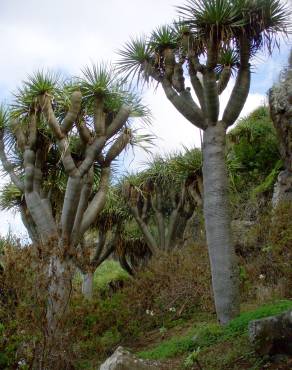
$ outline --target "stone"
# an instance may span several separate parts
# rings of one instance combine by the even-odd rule
[[[249,334],[249,338],[251,342],[254,346],[256,351],[261,355],[274,355],[281,354],[292,355],[292,310],[283,313],[278,315],[272,316],[257,320],[251,321],[248,328]]]
[[[122,347],[120,345],[116,350],[111,357],[110,357],[100,366],[100,370],[157,370],[161,368],[158,362],[149,361],[140,359]]]
[[[244,256],[249,253],[249,251],[253,249],[254,248],[256,244],[256,240],[255,236],[250,233],[250,231],[255,224],[253,221],[245,220],[233,220],[231,223],[232,239],[237,253]]]
[[[292,172],[287,170],[284,170],[279,173],[277,181],[275,184],[274,189],[272,201],[272,204],[274,208],[281,202],[286,201],[292,201]]]

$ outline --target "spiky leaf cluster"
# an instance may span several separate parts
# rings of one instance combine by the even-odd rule
[[[170,63],[168,50],[172,50],[171,56],[176,62],[189,63],[189,55],[198,57],[201,62],[206,59],[207,50],[215,46],[219,48],[219,56],[216,69],[217,73],[222,72],[224,66],[230,66],[234,72],[239,69],[239,45],[243,37],[250,43],[250,56],[254,55],[260,50],[267,50],[270,54],[274,47],[279,46],[280,34],[288,36],[291,32],[291,25],[290,20],[291,11],[285,2],[280,0],[189,0],[183,5],[177,7],[180,20],[170,25],[164,25],[155,29],[149,36],[141,36],[137,38],[132,38],[119,53],[121,58],[118,62],[119,69],[127,78],[131,76],[139,81],[143,80],[148,82],[151,78],[159,82],[165,75],[168,63]]]
[[[67,178],[62,163],[62,154],[59,150],[54,136],[43,114],[40,96],[46,96],[51,100],[56,118],[62,123],[71,105],[72,92],[80,90],[82,95],[81,109],[73,126],[68,135],[68,143],[73,160],[77,163],[84,159],[85,151],[85,145],[77,129],[77,125],[87,125],[90,135],[94,136],[94,116],[93,101],[100,98],[103,102],[103,109],[106,119],[106,124],[111,122],[123,105],[131,109],[130,115],[125,127],[130,127],[133,118],[138,118],[144,123],[150,124],[151,115],[147,106],[143,104],[140,95],[128,88],[110,65],[102,64],[89,66],[83,69],[81,76],[66,80],[59,75],[49,71],[38,71],[28,77],[14,94],[14,99],[11,105],[7,107],[1,106],[0,113],[0,127],[6,154],[15,171],[18,175],[23,176],[23,151],[20,147],[21,140],[17,140],[17,134],[19,127],[27,139],[29,133],[31,118],[37,119],[37,141],[36,146],[41,149],[43,160],[42,170],[43,174],[43,191],[50,192],[51,201],[56,209],[61,210],[67,182]],[[13,189],[8,185],[4,188],[2,208],[11,208],[20,204],[18,195],[13,196]],[[149,136],[141,136],[136,129],[131,136],[131,145],[142,145],[149,140]],[[93,192],[98,188],[100,172],[100,165],[98,160],[93,164],[94,180]],[[104,149],[104,155],[120,131],[107,143]],[[10,206],[6,201],[10,200]]]
[[[194,149],[190,150],[185,147],[183,152],[179,152],[166,155],[154,156],[147,164],[147,168],[139,173],[127,175],[125,179],[122,180],[120,186],[125,188],[125,184],[129,184],[139,192],[154,192],[157,185],[167,193],[170,190],[180,191],[183,183],[196,176],[201,174],[202,158],[201,151],[198,149]]]

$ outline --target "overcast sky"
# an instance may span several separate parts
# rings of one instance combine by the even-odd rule
[[[148,33],[159,25],[171,22],[175,16],[175,5],[182,4],[186,1],[172,0],[59,0],[44,1],[36,0],[0,0],[0,101],[8,102],[11,98],[11,92],[16,89],[20,81],[37,69],[46,68],[54,69],[68,76],[77,74],[83,66],[103,60],[110,61],[117,59],[116,51],[132,36]],[[153,124],[150,129],[158,138],[156,145],[155,152],[167,152],[171,150],[179,150],[184,145],[192,147],[199,144],[199,132],[178,113],[166,99],[159,87],[156,92],[149,90],[144,93],[145,101],[149,106],[153,114]],[[287,61],[289,49],[291,45],[282,43],[281,52],[275,51],[273,57],[262,56],[256,60],[250,94],[241,115],[245,115],[264,102],[267,90],[277,78],[281,68]],[[5,234],[10,226],[13,232],[25,233],[18,216],[1,212],[0,217],[0,234]],[[145,154],[138,152],[133,159],[129,158],[124,162],[126,167],[130,160],[132,167],[137,168],[147,159]],[[231,87],[223,94],[221,103],[224,108]]]

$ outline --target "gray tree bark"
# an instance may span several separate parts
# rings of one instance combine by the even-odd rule
[[[74,271],[74,267],[71,260],[66,259],[62,259],[60,256],[56,255],[50,258],[49,274],[48,303],[47,311],[48,335],[49,340],[54,341],[54,338],[58,337],[59,332],[62,328],[62,321],[63,317],[68,305],[71,293],[72,287],[72,280]]]
[[[93,272],[88,272],[84,274],[83,273],[82,289],[82,293],[85,299],[90,300],[92,300],[93,294],[93,286],[94,276]]]
[[[204,195],[204,213],[206,228],[206,233],[212,276],[212,282],[217,315],[221,324],[226,324],[231,319],[239,313],[239,286],[237,266],[235,252],[231,238],[229,207],[227,173],[224,157],[225,155],[225,129],[222,123],[218,122],[215,126],[209,126],[204,132],[203,155],[203,173]]]

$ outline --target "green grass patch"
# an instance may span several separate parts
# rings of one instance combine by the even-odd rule
[[[194,342],[191,335],[183,337],[174,337],[169,340],[163,342],[155,348],[150,350],[146,351],[139,352],[138,356],[142,358],[156,360],[161,359],[161,360],[177,356],[178,355],[183,354],[190,351],[194,349]]]
[[[119,280],[125,280],[129,278],[129,274],[124,270],[121,267],[119,263],[113,260],[106,260],[106,261],[102,263],[96,271],[94,277],[94,284],[97,289],[101,289],[102,290],[106,289],[109,282]]]
[[[292,300],[283,300],[271,304],[267,304],[252,311],[242,313],[242,314],[230,322],[227,326],[223,327],[214,322],[202,323],[191,329],[187,335],[178,337],[174,337],[161,343],[156,347],[152,349],[138,353],[138,356],[146,359],[161,360],[177,356],[194,350],[197,348],[207,348],[218,343],[230,340],[232,338],[246,334],[249,322],[258,319],[278,314],[287,310],[292,309]]]
[[[238,334],[242,334],[247,331],[248,323],[253,320],[259,319],[270,316],[276,315],[287,310],[292,309],[292,300],[282,300],[277,302],[269,304],[264,305],[252,311],[248,311],[243,313],[239,316],[230,322],[224,329],[224,339],[232,338],[232,337]]]
[[[107,290],[108,285],[111,281],[124,280],[129,279],[129,275],[126,271],[122,269],[119,263],[113,260],[107,260],[99,266],[95,272],[94,277],[94,289],[97,291]],[[82,273],[77,273],[74,279],[74,283],[78,285],[82,284]]]

